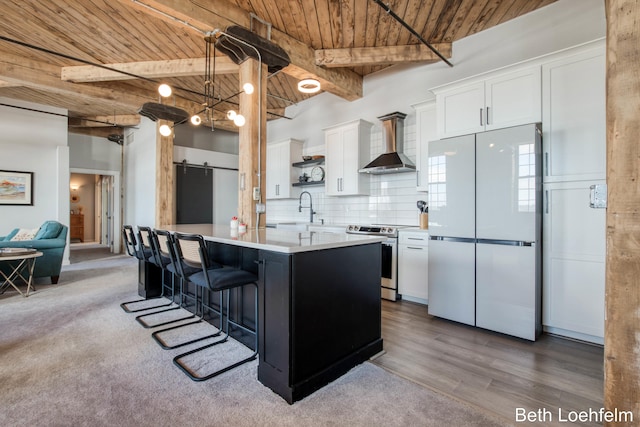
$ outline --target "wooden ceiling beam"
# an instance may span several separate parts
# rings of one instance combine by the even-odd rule
[[[125,89],[97,87],[97,86],[67,82],[60,80],[60,67],[35,61],[25,57],[5,53],[0,58],[0,79],[17,85],[44,91],[48,93],[73,97],[88,103],[98,103],[107,105],[127,111],[137,111],[144,103],[157,101],[157,94],[141,89],[137,89],[129,86]],[[175,98],[176,106],[190,112],[200,111],[201,104],[179,98]]]
[[[0,88],[13,87],[19,87],[19,85],[2,80],[0,80]]]
[[[126,74],[91,65],[62,67],[61,74],[62,81],[80,82],[84,83],[93,82],[128,80],[134,79],[138,76],[155,79],[160,78],[192,76],[204,76],[206,58],[192,58],[190,59],[183,59],[106,64],[105,66],[126,72]],[[215,74],[238,74],[239,66],[225,56],[218,56],[215,61]]]
[[[60,67],[35,61],[25,57],[5,53],[0,58],[0,79],[11,83],[60,95],[65,95],[97,101],[103,103],[109,103],[117,107],[129,109],[139,107],[145,102],[152,100],[150,96],[142,96],[129,91],[125,93],[115,90],[86,85],[82,85],[66,82],[60,80]]]
[[[134,7],[157,18],[162,19],[175,25],[181,25],[203,34],[214,29],[218,28],[223,30],[230,25],[239,25],[250,29],[250,16],[249,12],[232,3],[225,0],[213,0],[206,3],[206,7],[195,2],[184,0],[143,0],[133,3],[129,0],[120,0],[129,7]],[[297,40],[276,28],[272,28],[271,35],[271,40],[285,50],[290,57],[291,64],[281,71],[297,79],[308,78],[315,78],[319,80],[323,90],[349,100],[354,100],[362,97],[362,76],[350,70],[340,69],[329,69],[318,66],[315,62],[315,52],[311,47]]]
[[[141,119],[140,115],[134,114],[130,115],[99,116],[76,118],[69,118],[69,126],[80,127],[95,127],[122,126],[134,126],[139,125]]]
[[[110,135],[114,134],[117,135],[123,135],[123,129],[119,127],[104,127],[96,128],[82,127],[68,126],[68,133],[80,134],[90,136],[106,138]]]
[[[437,55],[426,46],[422,45],[405,45],[401,46],[372,47],[358,48],[330,49],[315,50],[315,55],[316,65],[322,66],[330,68],[335,67],[347,67],[390,64],[413,62],[436,62],[441,60]],[[437,43],[432,46],[441,53],[445,58],[451,58],[452,50],[452,43]]]

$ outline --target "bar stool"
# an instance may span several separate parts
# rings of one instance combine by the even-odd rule
[[[184,289],[184,285],[188,282],[190,275],[201,271],[199,265],[195,267],[179,261],[179,258],[176,253],[176,247],[174,238],[170,232],[156,229],[154,232],[157,242],[157,246],[160,256],[170,261],[166,265],[167,270],[173,274],[178,276],[180,281],[180,300],[179,307],[186,308],[185,299],[190,298]],[[185,320],[191,318],[197,318],[197,320],[158,330],[152,333],[152,338],[164,349],[168,350],[178,348],[207,339],[217,337],[221,334],[221,331],[184,342],[170,345],[160,336],[165,332],[175,330],[191,325],[204,322],[204,304],[198,316],[198,293],[196,287],[194,311],[191,316],[166,323],[173,323],[179,320]],[[221,268],[221,264],[212,263],[212,268]]]
[[[145,328],[153,328],[170,324],[195,317],[194,315],[174,319],[160,323],[150,324],[143,320],[146,317],[169,311],[178,310],[182,307],[182,286],[180,289],[180,304],[175,305],[175,287],[173,261],[172,263],[170,252],[164,252],[160,250],[160,245],[157,236],[150,227],[138,226],[138,237],[139,245],[142,249],[143,253],[152,255],[147,259],[162,270],[162,291],[161,296],[164,295],[166,286],[165,281],[165,272],[172,273],[171,280],[171,294],[170,303],[154,307],[159,308],[165,306],[171,306],[168,308],[138,315],[135,320]],[[170,239],[171,234],[167,233]],[[168,251],[172,251],[169,247]]]
[[[178,367],[191,379],[195,381],[204,381],[228,371],[252,360],[257,356],[259,340],[258,335],[258,293],[257,276],[247,271],[237,268],[226,266],[221,267],[211,266],[204,240],[201,235],[175,233],[176,256],[178,261],[178,266],[185,265],[195,268],[200,267],[198,272],[189,276],[188,281],[201,288],[204,295],[205,290],[219,292],[220,298],[220,329],[223,334],[221,339],[214,342],[181,354],[174,357],[173,362]],[[249,356],[206,375],[197,375],[191,372],[182,359],[188,356],[228,341],[229,335],[229,329],[230,323],[254,335],[254,353]],[[246,285],[255,285],[254,317],[255,321],[255,331],[230,320],[230,289],[239,288]],[[201,307],[204,312],[204,299]],[[226,301],[226,315],[224,308]]]
[[[137,238],[132,226],[130,225],[123,225],[123,239],[125,244],[125,248],[128,255],[136,257],[138,260],[148,262],[152,257],[151,249],[144,249],[141,243],[141,239]],[[126,313],[134,313],[158,308],[170,306],[173,302],[136,309],[129,309],[127,305],[146,301],[149,299],[139,299],[121,303],[120,306]],[[160,296],[149,298],[152,299],[162,298],[164,295],[164,282],[163,284],[162,291]]]

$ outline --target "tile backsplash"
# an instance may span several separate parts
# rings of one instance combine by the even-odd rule
[[[298,197],[302,191],[307,190],[312,196],[314,212],[314,223],[323,219],[325,224],[372,224],[419,225],[419,212],[416,205],[418,200],[427,200],[427,193],[416,191],[416,174],[412,172],[381,175],[367,175],[369,182],[369,195],[336,197],[326,196],[324,186],[309,186],[300,191],[298,187],[294,193],[295,199],[275,200],[267,200],[266,223],[289,222],[289,221],[306,222],[309,218],[308,208],[298,212],[299,201]],[[415,115],[408,115],[405,121],[404,152],[415,165],[416,157],[416,136]],[[381,124],[378,124],[371,129],[371,160],[385,151]],[[324,146],[309,147],[305,146],[302,152],[306,155],[324,155]],[[304,197],[302,206],[308,206],[308,198]],[[311,173],[305,169],[300,169],[300,175],[304,172]]]

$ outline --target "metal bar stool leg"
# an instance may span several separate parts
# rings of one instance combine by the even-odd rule
[[[229,371],[250,361],[255,359],[258,353],[259,338],[258,301],[258,297],[259,291],[256,283],[251,283],[255,288],[254,308],[255,324],[254,352],[249,356],[206,375],[201,376],[191,372],[182,359],[190,355],[194,354],[223,343],[227,342],[229,337],[230,309],[230,299],[229,301],[230,288],[223,291],[226,295],[226,319],[224,322],[225,328],[223,338],[215,342],[209,344],[178,355],[173,358],[173,363],[191,379],[196,382],[205,381]]]

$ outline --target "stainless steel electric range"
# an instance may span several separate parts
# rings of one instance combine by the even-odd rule
[[[349,234],[361,234],[381,236],[387,237],[387,240],[382,243],[382,255],[381,294],[382,298],[393,301],[397,301],[400,297],[398,293],[398,282],[397,278],[398,272],[397,268],[398,264],[398,230],[408,226],[384,225],[348,225],[345,231]]]

